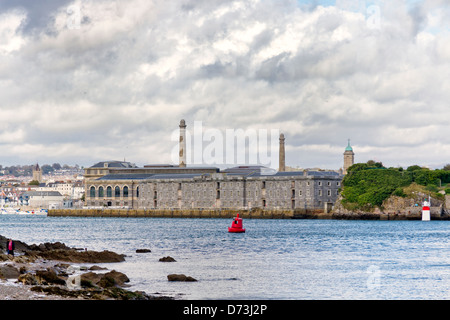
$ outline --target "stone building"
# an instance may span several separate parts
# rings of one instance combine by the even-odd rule
[[[269,208],[292,209],[322,209],[327,205],[333,205],[338,197],[342,176],[335,172],[307,171],[278,172],[274,174],[264,173],[264,166],[256,169],[249,167],[247,172],[234,173],[230,172],[165,174],[111,174],[89,182],[86,197],[86,205],[90,207],[106,207],[144,209],[188,209],[211,208]],[[234,169],[243,169],[243,167],[231,168]]]
[[[86,192],[85,205],[91,208],[101,208],[105,207],[116,208],[149,209],[180,209],[223,208],[318,209],[330,208],[337,200],[343,176],[333,171],[285,171],[284,152],[284,134],[280,135],[280,167],[278,171],[261,166],[240,166],[224,170],[214,167],[192,167],[186,166],[185,148],[185,123],[183,119],[180,123],[180,165],[147,165],[140,168],[128,162],[114,161],[104,161],[85,169],[85,188]]]

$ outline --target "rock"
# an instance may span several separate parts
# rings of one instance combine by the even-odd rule
[[[55,271],[51,269],[46,269],[48,270],[37,270],[36,272],[36,276],[35,276],[39,284],[51,284],[66,285],[66,283],[65,279],[60,278]]]
[[[56,250],[51,250],[38,253],[38,255],[45,259],[52,260],[56,260],[75,263],[104,263],[121,262],[125,260],[123,255],[112,252],[106,250],[101,252],[93,251],[82,251],[58,249]]]
[[[102,267],[95,265],[92,266],[88,269],[92,271],[103,270],[107,270],[107,268]]]
[[[25,285],[37,285],[39,284],[38,281],[34,275],[30,273],[26,273],[28,274],[23,274],[19,276],[18,281]]]
[[[138,249],[137,248],[136,253],[148,253],[152,251],[149,249]]]
[[[170,281],[183,281],[190,282],[197,281],[197,280],[189,276],[187,276],[183,274],[169,274],[167,277],[169,282]]]
[[[81,280],[82,286],[97,286],[104,288],[119,286],[124,286],[124,284],[130,281],[128,277],[123,273],[113,270],[109,272],[104,274],[98,274],[93,272],[89,272],[81,275]]]
[[[28,246],[30,251],[39,251],[58,250],[73,250],[72,248],[68,247],[64,244],[60,242],[50,243],[47,242],[42,244],[36,245],[35,244]]]
[[[15,246],[15,251],[20,252],[24,252],[30,250],[29,246],[26,244],[20,241],[13,239]],[[0,248],[4,253],[6,250],[6,243],[8,239],[8,238],[5,237],[0,235]]]
[[[7,264],[0,266],[0,278],[3,279],[16,279],[20,276],[20,272],[18,269],[11,265]]]
[[[175,262],[177,261],[173,258],[169,256],[161,258],[160,257],[159,261],[164,262]]]

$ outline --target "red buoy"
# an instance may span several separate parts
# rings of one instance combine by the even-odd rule
[[[245,232],[245,229],[243,227],[242,218],[239,218],[239,214],[237,214],[237,217],[233,219],[233,221],[231,227],[228,228],[228,232],[237,233],[241,233]]]

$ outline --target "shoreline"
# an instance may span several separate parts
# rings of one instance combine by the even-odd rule
[[[125,261],[125,255],[119,254],[105,250],[101,252],[71,248],[60,242],[28,245],[20,240],[13,239],[15,243],[15,255],[0,254],[0,300],[176,300],[172,297],[155,295],[150,295],[142,291],[131,291],[127,290],[130,280],[125,274],[99,266],[96,264],[111,263],[119,263]],[[4,250],[5,237],[0,236],[0,251]]]
[[[422,215],[421,210],[407,208],[409,209],[381,212],[354,212],[337,210],[328,212],[321,210],[305,210],[245,209],[241,210],[235,209],[215,209],[193,210],[163,209],[92,209],[56,209],[48,211],[48,217],[68,217],[131,218],[196,218],[205,219],[212,218],[233,219],[238,213],[242,219],[317,219],[342,220],[422,220]],[[450,214],[442,213],[439,207],[433,207],[431,211],[431,220],[450,220]]]

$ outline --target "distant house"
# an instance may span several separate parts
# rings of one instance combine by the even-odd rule
[[[58,207],[62,206],[64,199],[60,192],[56,191],[30,191],[23,194],[23,199],[24,203],[31,207],[36,208],[43,208],[47,209],[51,206],[52,207]]]

